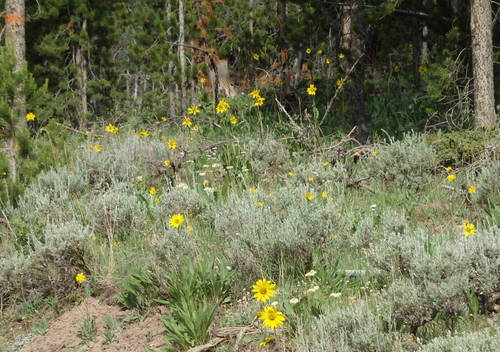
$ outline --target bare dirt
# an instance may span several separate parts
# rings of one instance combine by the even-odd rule
[[[64,351],[99,352],[105,351],[110,352],[144,351],[146,347],[157,349],[164,346],[164,328],[160,318],[161,314],[157,313],[141,321],[130,323],[123,322],[129,313],[114,305],[108,305],[94,298],[87,298],[79,305],[63,314],[50,325],[45,335],[37,337],[21,351],[26,352],[55,352]],[[94,319],[97,327],[97,332],[94,340],[83,344],[79,326],[86,319]],[[115,318],[119,327],[116,331],[116,337],[112,342],[106,343],[104,335],[105,327],[103,320],[105,315]]]

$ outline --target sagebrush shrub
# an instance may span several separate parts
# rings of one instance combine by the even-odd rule
[[[88,244],[92,237],[89,229],[75,222],[71,222],[48,225],[42,236],[38,235],[32,239],[33,249],[25,254],[16,254],[0,260],[0,290],[2,294],[4,303],[11,301],[36,299],[51,296],[61,297],[69,292],[75,285],[74,277],[77,272],[85,271],[85,263],[84,259],[87,252]]]
[[[477,190],[475,196],[474,194],[473,199],[479,203],[483,204],[500,205],[500,184],[499,180],[500,170],[500,160],[494,160],[491,165],[486,167],[481,170],[481,172],[475,181]]]
[[[386,351],[393,350],[393,344],[399,340],[396,334],[385,332],[383,322],[382,316],[376,312],[365,303],[354,305],[350,305],[341,309],[335,310],[331,310],[315,319],[307,329],[309,333],[301,338],[300,345],[298,350],[306,352],[346,352],[357,351],[361,352],[376,351]]]
[[[499,228],[492,227],[477,232],[475,236],[464,237],[462,233],[454,233],[437,238],[421,230],[404,235],[393,233],[386,233],[382,240],[373,244],[368,254],[371,264],[388,278],[395,277],[404,277],[403,281],[394,281],[384,293],[385,300],[394,320],[400,324],[410,325],[416,328],[419,322],[427,322],[434,318],[438,312],[449,318],[454,318],[466,312],[470,301],[470,293],[480,297],[484,309],[489,296],[500,289],[500,253]]]
[[[435,338],[429,343],[423,346],[421,350],[423,352],[495,352],[500,350],[500,332],[497,330],[474,332],[458,336],[451,336]]]
[[[293,189],[287,188],[280,188],[270,194],[262,190],[253,194],[233,195],[224,203],[210,210],[214,219],[215,232],[224,237],[227,243],[226,252],[232,264],[237,265],[242,272],[259,272],[261,267],[267,267],[272,270],[277,270],[281,263],[295,266],[295,272],[299,272],[300,267],[307,264],[311,259],[312,250],[323,244],[332,234],[340,232],[350,232],[350,218],[342,215],[336,203],[317,196],[311,200],[307,200],[304,195],[312,190],[306,187],[297,187]]]
[[[403,140],[393,142],[390,145],[382,146],[377,150],[377,155],[370,155],[363,159],[363,173],[368,176],[382,179],[396,184],[402,186],[414,188],[420,188],[429,181],[429,177],[438,166],[438,160],[434,151],[423,139],[422,135],[412,134],[407,134]]]

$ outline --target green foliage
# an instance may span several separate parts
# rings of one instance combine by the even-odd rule
[[[117,302],[128,309],[136,309],[143,314],[160,292],[159,291],[158,283],[150,272],[143,270],[143,271],[132,274],[124,280],[122,284],[121,284],[123,292],[117,296]]]
[[[498,140],[499,134],[498,128],[490,131],[472,130],[456,131],[447,133],[431,135],[427,135],[427,139],[432,148],[436,151],[440,165],[458,167],[466,165],[476,161],[487,152],[488,147],[492,145]]]
[[[81,344],[86,344],[93,341],[96,338],[97,334],[97,330],[96,317],[94,316],[92,317],[87,317],[81,322],[77,323],[78,331],[78,333],[81,339]]]
[[[231,283],[231,276],[225,266],[208,259],[199,259],[193,262],[186,261],[180,266],[179,271],[166,275],[166,290],[167,300],[161,300],[171,311],[169,315],[162,317],[167,333],[166,340],[170,347],[169,351],[178,351],[177,347],[188,348],[206,343],[209,338],[209,329],[215,316],[216,310],[228,294]]]
[[[481,170],[479,175],[476,180],[476,193],[473,197],[473,201],[474,200],[481,204],[488,205],[492,207],[499,206],[500,204],[500,184],[498,181],[498,175],[500,175],[500,161],[494,159],[490,166],[484,167]]]
[[[102,320],[103,320],[104,326],[104,330],[103,334],[104,338],[104,344],[108,344],[114,341],[116,338],[120,328],[119,323],[116,319],[117,318],[107,315],[105,315]]]

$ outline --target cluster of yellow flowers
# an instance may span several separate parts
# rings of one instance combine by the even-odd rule
[[[108,124],[105,128],[105,131],[109,133],[117,133],[119,131],[118,127],[112,124]]]
[[[465,236],[471,236],[476,234],[476,232],[475,225],[471,223],[468,222],[468,220],[463,220],[463,225],[462,223],[463,231]]]
[[[249,93],[249,95],[253,98],[255,99],[254,104],[254,106],[263,106],[264,104],[265,98],[260,95],[260,90],[255,90]]]
[[[229,110],[230,109],[230,105],[229,104],[225,99],[221,99],[218,103],[216,107],[216,111],[218,114],[223,113]]]
[[[273,302],[273,304],[265,306],[262,311],[256,313],[258,317],[262,322],[264,327],[274,330],[279,327],[283,325],[286,319],[283,313],[278,310]],[[262,303],[266,302],[271,298],[277,294],[276,285],[268,280],[264,279],[257,281],[252,287],[252,292],[254,293],[253,298]],[[261,347],[263,347],[275,339],[271,336],[264,339],[260,344]]]

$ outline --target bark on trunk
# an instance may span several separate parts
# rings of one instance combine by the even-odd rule
[[[494,100],[494,84],[492,50],[492,23],[491,4],[490,0],[471,0],[471,18],[472,58],[473,66],[474,88],[475,124],[476,128],[491,128],[495,127],[497,119]]]
[[[6,0],[5,7],[5,35],[7,47],[13,50],[16,59],[14,72],[18,72],[22,70],[25,64],[25,4],[24,0]],[[15,181],[17,178],[17,156],[19,147],[16,137],[16,131],[26,127],[26,122],[24,116],[26,115],[25,104],[25,97],[23,91],[23,87],[18,87],[14,100],[14,112],[18,117],[17,121],[12,127],[12,131],[6,142],[7,146],[9,162],[9,170],[11,179]]]
[[[180,64],[181,74],[181,93],[180,106],[182,111],[184,111],[186,102],[186,65],[184,43],[185,45],[185,33],[184,0],[179,0],[179,42],[178,51]]]
[[[79,129],[82,130],[85,128],[88,109],[87,87],[88,75],[88,64],[85,51],[81,44],[78,44],[75,49],[75,64],[77,68],[77,75],[76,79],[78,87],[79,102],[78,111],[78,121]],[[87,20],[84,20],[82,26],[82,31],[87,31]]]
[[[363,19],[360,13],[361,7],[365,2],[362,0],[354,0],[350,5],[346,5],[342,8],[341,25],[341,46],[343,50],[351,56],[350,60],[343,59],[341,67],[347,72],[348,66],[359,60],[352,72],[352,83],[350,86],[350,97],[353,115],[357,128],[357,134],[356,138],[362,143],[366,142],[368,135],[368,131],[366,123],[365,100],[364,84],[366,60],[365,59],[365,50],[367,33]]]

